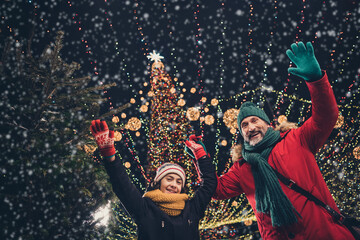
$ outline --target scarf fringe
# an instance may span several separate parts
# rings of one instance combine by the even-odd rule
[[[280,134],[271,128],[269,128],[263,140],[257,145],[253,147],[246,144],[243,153],[244,159],[251,164],[255,185],[255,189],[256,211],[264,213],[270,213],[272,224],[275,227],[290,225],[297,222],[297,218],[294,211],[296,211],[288,198],[283,191],[276,175],[270,165],[268,164],[267,159],[273,147],[280,137]],[[261,153],[258,153],[259,149]]]

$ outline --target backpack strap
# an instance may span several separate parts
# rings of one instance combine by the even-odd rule
[[[280,173],[275,169],[273,167],[273,169],[277,176],[280,181],[284,183],[287,187],[301,194],[306,197],[310,200],[314,202],[316,204],[324,208],[329,212],[331,216],[333,216],[335,220],[341,223],[343,223],[343,222],[345,218],[342,214],[339,213],[328,205],[323,202],[306,190],[297,185],[292,179],[287,178]]]

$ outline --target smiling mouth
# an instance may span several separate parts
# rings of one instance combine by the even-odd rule
[[[175,191],[171,190],[167,190],[168,193],[177,193]]]
[[[252,134],[249,136],[250,139],[259,135],[259,132]]]

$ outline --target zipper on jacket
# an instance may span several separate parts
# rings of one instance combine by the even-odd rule
[[[164,228],[164,221],[162,221],[162,228]]]
[[[189,218],[188,221],[189,227],[191,224],[191,220]]]

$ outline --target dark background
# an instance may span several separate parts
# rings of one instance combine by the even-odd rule
[[[6,1],[0,2],[0,50],[5,46],[5,41],[9,36],[25,46],[30,38],[33,56],[39,56],[46,45],[54,40],[57,31],[64,31],[64,46],[61,52],[62,59],[69,63],[73,61],[80,63],[82,68],[74,75],[91,77],[91,85],[97,86],[115,82],[118,86],[100,93],[109,100],[102,104],[102,113],[121,106],[134,98],[137,102],[124,111],[128,116],[119,123],[124,124],[131,117],[138,117],[146,121],[150,119],[150,113],[139,113],[139,107],[151,99],[145,95],[149,88],[143,85],[150,80],[151,63],[146,56],[154,50],[164,57],[163,62],[170,77],[179,79],[176,84],[179,95],[182,88],[187,88],[183,98],[188,102],[183,108],[208,106],[212,98],[224,100],[242,92],[262,87],[289,94],[299,99],[310,100],[303,80],[287,74],[290,62],[285,53],[292,43],[299,41],[312,41],[320,66],[327,71],[339,105],[358,106],[359,98],[359,53],[360,7],[358,1],[345,0],[339,1],[334,0],[326,1],[307,0],[275,1],[266,0],[252,1],[194,1],[182,0],[160,1],[113,0],[91,1],[84,0],[70,1]],[[232,135],[227,131],[217,131],[222,127],[202,125],[202,129],[209,152],[219,159],[228,158],[230,145],[218,148],[216,141],[226,139],[231,142]],[[265,92],[263,96],[247,97],[259,102],[272,119],[284,113],[286,108],[276,103],[276,96]],[[130,145],[139,157],[142,165],[146,166],[146,132],[143,127],[140,138],[134,137]],[[222,101],[220,109],[212,108],[209,113],[200,112],[203,117],[208,113],[218,117],[227,109],[240,106],[240,101]],[[125,158],[131,158],[125,146],[120,143],[118,147],[123,153]],[[299,115],[288,115],[289,120],[299,123]],[[218,161],[219,173],[224,170],[226,161]],[[193,87],[197,89],[194,95],[188,91]],[[358,111],[353,111],[351,117],[357,118]],[[206,96],[207,102],[203,104],[199,100]],[[185,83],[180,87],[179,82]]]

